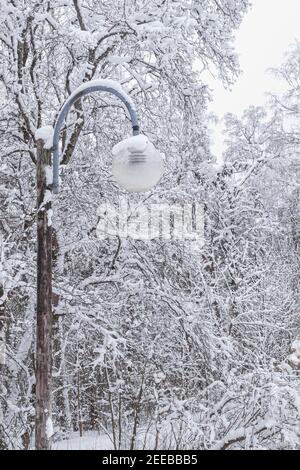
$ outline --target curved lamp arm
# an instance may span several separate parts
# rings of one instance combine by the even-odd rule
[[[126,106],[132,122],[133,135],[139,135],[139,127],[137,115],[135,108],[131,100],[118,83],[111,80],[92,80],[94,81],[87,82],[75,90],[70,96],[64,104],[59,114],[54,127],[53,142],[53,182],[52,189],[55,194],[57,194],[59,190],[59,165],[60,161],[59,148],[59,140],[60,132],[68,113],[72,106],[78,99],[95,91],[101,91],[108,92],[118,97]]]

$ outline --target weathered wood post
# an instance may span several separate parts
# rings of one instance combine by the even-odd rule
[[[38,138],[37,143],[37,302],[36,335],[36,408],[35,431],[35,448],[47,450],[51,447],[52,424],[51,413],[51,392],[52,370],[52,243],[51,210],[51,199],[52,193],[50,184],[47,185],[47,174],[46,167],[51,165],[51,150],[45,148],[44,140]]]

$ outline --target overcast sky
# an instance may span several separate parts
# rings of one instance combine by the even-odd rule
[[[264,103],[266,91],[280,91],[280,86],[266,69],[280,65],[283,60],[285,52],[290,44],[296,39],[300,39],[300,0],[252,0],[252,8],[245,17],[240,28],[236,34],[236,50],[239,56],[240,66],[242,70],[242,74],[230,91],[224,90],[221,84],[212,81],[210,85],[214,90],[214,100],[210,108],[214,112],[221,118],[227,112],[239,114],[250,105],[259,105]],[[218,155],[223,149],[223,140],[219,125],[214,133],[215,143],[212,150]]]

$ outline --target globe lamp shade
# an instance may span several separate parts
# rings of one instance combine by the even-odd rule
[[[114,146],[112,151],[113,155],[112,169],[112,173],[119,186],[130,192],[144,192],[152,189],[162,177],[164,169],[164,163],[163,158],[146,136],[140,134],[126,139]]]

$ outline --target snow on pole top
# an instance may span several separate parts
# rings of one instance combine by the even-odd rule
[[[54,130],[52,126],[45,126],[36,130],[35,135],[35,139],[38,140],[43,140],[44,142],[44,148],[47,149],[51,149],[53,145],[53,140]]]
[[[135,106],[133,102],[129,96],[124,90],[121,85],[117,82],[113,80],[107,79],[96,79],[84,83],[74,90],[70,96],[68,100],[72,100],[74,96],[83,91],[92,87],[102,87],[112,89],[114,90],[123,97],[125,101],[127,101],[132,108],[135,109]]]

